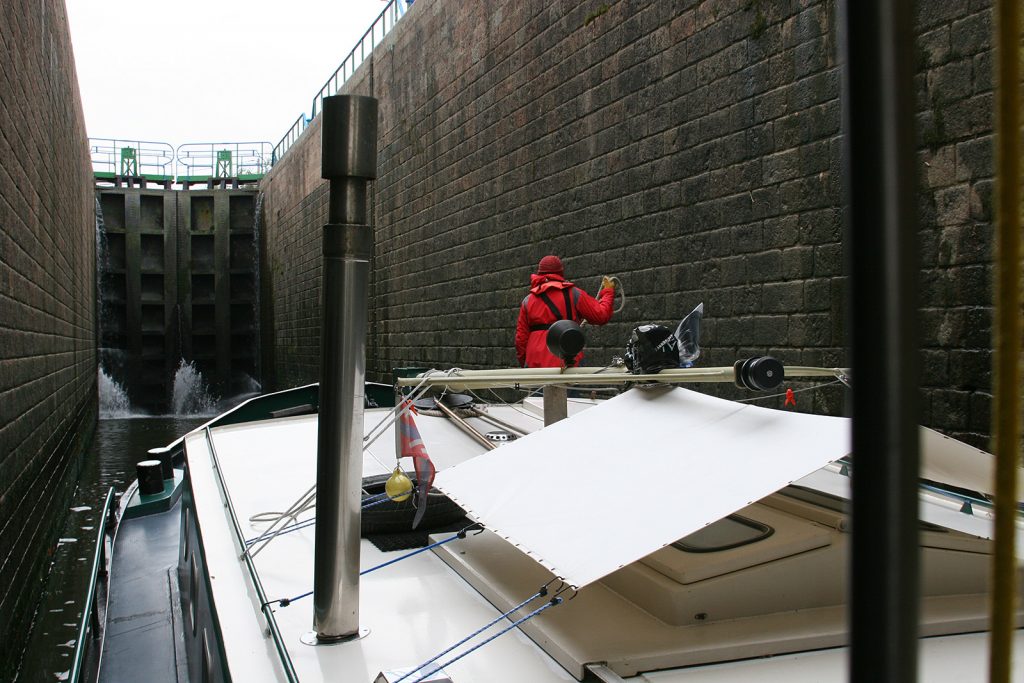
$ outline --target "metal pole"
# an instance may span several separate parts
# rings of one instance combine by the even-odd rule
[[[543,405],[544,421],[545,427],[549,425],[567,418],[567,389],[563,386],[548,385],[543,387]]]
[[[850,623],[851,641],[850,680],[898,683],[917,680],[919,561],[917,494],[918,476],[917,297],[917,248],[913,71],[914,59],[913,4],[907,0],[843,0],[840,15],[840,42],[844,71],[845,177],[848,183],[848,217],[845,236],[850,274],[849,306],[850,358],[855,381],[852,394],[853,484]]]
[[[1021,0],[997,0],[994,9],[996,29],[996,170],[995,315],[993,374],[993,451],[996,457],[995,504],[995,546],[992,570],[991,613],[990,682],[1008,683],[1012,677],[1015,617],[1019,603],[1017,581],[1015,541],[1018,497],[1017,476],[1020,460],[1021,371],[1020,364],[1022,331],[1021,308],[1021,105],[1020,78]]]
[[[360,504],[368,280],[373,244],[372,233],[367,224],[366,182],[376,176],[377,99],[359,96],[336,96],[323,99],[322,122],[322,176],[330,181],[328,221],[323,230],[323,308],[317,466],[317,519],[315,529],[314,595],[314,629],[318,643],[337,642],[359,635]]]
[[[462,419],[451,409],[444,405],[440,399],[436,403],[437,408],[451,419],[456,426],[489,450],[496,449],[496,444],[488,440],[485,436]]]

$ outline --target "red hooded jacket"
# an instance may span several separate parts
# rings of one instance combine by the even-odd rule
[[[546,340],[547,328],[558,319],[568,319],[579,323],[583,320],[596,325],[602,325],[611,320],[614,290],[610,288],[601,289],[596,299],[558,274],[531,274],[531,286],[529,294],[523,299],[518,318],[515,343],[518,360],[522,367],[562,367],[562,360],[547,351]],[[583,356],[582,352],[576,358],[577,364]],[[557,317],[552,306],[560,313]]]

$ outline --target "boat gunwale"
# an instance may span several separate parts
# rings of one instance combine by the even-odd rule
[[[209,446],[215,481],[227,512],[237,544],[237,548],[241,550],[239,559],[243,561],[261,605],[261,611],[266,621],[270,636],[273,640],[285,674],[290,683],[298,683],[299,679],[277,623],[250,554],[245,551],[245,539],[242,534],[232,502],[223,478],[214,440],[210,431],[213,421],[203,426],[203,437]]]
[[[93,638],[100,637],[99,650],[96,665],[97,679],[102,660],[102,652],[105,629],[99,622],[98,607],[95,603],[100,575],[100,566],[107,554],[105,547],[106,537],[109,530],[109,517],[114,495],[114,487],[110,486],[106,495],[93,554],[93,559],[85,602],[79,622],[71,666],[68,679],[69,683],[78,683],[83,672],[88,639],[91,630]],[[115,525],[112,536],[110,556],[113,552],[113,539],[117,526]],[[97,619],[97,625],[90,630],[90,622]],[[109,588],[105,597],[109,598]]]

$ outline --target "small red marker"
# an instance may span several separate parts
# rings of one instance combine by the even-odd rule
[[[784,407],[791,405],[795,407],[796,405],[795,396],[793,391],[791,388],[787,388],[786,392],[785,397]]]

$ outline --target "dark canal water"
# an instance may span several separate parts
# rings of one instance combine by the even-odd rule
[[[199,417],[138,417],[100,420],[62,531],[60,540],[52,550],[52,566],[34,623],[30,641],[17,679],[17,683],[56,682],[67,678],[88,582],[98,520],[108,488],[113,485],[117,496],[123,493],[129,483],[135,479],[134,464],[145,459],[148,448],[165,445],[208,419]]]

